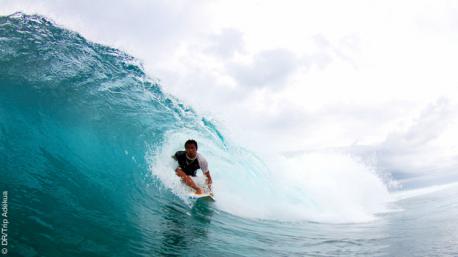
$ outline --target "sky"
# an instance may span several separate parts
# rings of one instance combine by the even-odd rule
[[[259,152],[287,153],[342,148],[357,152],[379,152],[379,163],[388,168],[421,172],[441,170],[452,171],[458,163],[458,137],[454,133],[458,127],[458,74],[455,70],[458,65],[458,1],[327,1],[234,1],[208,0],[184,1],[155,1],[139,0],[106,2],[89,0],[73,1],[52,0],[46,1],[2,0],[0,14],[4,15],[19,11],[47,16],[60,25],[80,33],[90,40],[121,49],[141,60],[148,75],[159,80],[164,91],[175,96],[204,116],[212,118],[226,134],[242,145]]]

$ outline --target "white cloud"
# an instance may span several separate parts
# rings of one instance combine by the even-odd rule
[[[283,49],[275,49],[271,50],[266,50],[256,54],[253,58],[252,64],[234,64],[230,63],[228,66],[228,72],[237,80],[239,85],[250,87],[261,87],[266,86],[279,87],[284,85],[288,77],[298,66],[298,60],[290,51]]]
[[[434,172],[438,170],[446,170],[451,168],[455,172],[458,165],[458,149],[457,145],[458,139],[454,132],[457,128],[458,124],[458,120],[457,103],[451,103],[448,99],[442,98],[424,108],[419,116],[412,120],[411,124],[405,129],[391,132],[383,142],[376,147],[378,153],[381,165],[388,169],[401,170],[405,173],[410,172]]]
[[[207,49],[208,52],[215,54],[223,58],[229,58],[233,56],[237,52],[245,51],[244,50],[243,34],[239,31],[234,29],[228,28],[223,28],[219,33],[210,35],[209,38],[209,45]]]

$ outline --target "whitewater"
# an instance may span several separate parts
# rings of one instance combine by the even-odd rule
[[[90,41],[42,16],[16,13],[0,18],[0,190],[8,194],[9,229],[8,254],[12,256],[458,256],[458,184],[450,179],[440,185],[406,188],[399,187],[397,179],[351,149],[325,149],[278,155],[253,152],[226,136],[211,118],[204,117],[172,95],[165,93],[159,81],[150,77],[137,59],[119,50]],[[211,204],[197,204],[185,197],[183,186],[174,172],[173,152],[183,149],[184,142],[190,138],[198,140],[200,152],[207,158],[213,178],[216,202]]]

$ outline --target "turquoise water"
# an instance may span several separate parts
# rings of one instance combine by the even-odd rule
[[[374,175],[365,177],[364,183],[357,181],[365,169],[353,163],[346,165],[352,169],[345,177],[354,177],[357,183],[371,196],[362,200],[349,192],[346,196],[347,202],[336,201],[341,205],[328,203],[337,195],[323,189],[305,190],[293,182],[294,178],[281,180],[267,170],[262,159],[226,139],[212,121],[200,116],[172,96],[165,94],[157,82],[147,77],[138,61],[121,51],[87,41],[78,34],[60,27],[43,17],[18,13],[0,18],[0,190],[8,192],[8,256],[458,256],[458,187],[453,185],[426,193],[418,192],[403,196],[403,192],[391,193],[387,208],[382,211],[377,203],[385,199],[388,193]],[[189,137],[197,139],[202,152],[209,160],[215,183],[216,204],[196,204],[182,197],[183,189],[173,174],[170,156]],[[338,157],[340,164],[349,161]],[[288,197],[275,198],[280,193]]]

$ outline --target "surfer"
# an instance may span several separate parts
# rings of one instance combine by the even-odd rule
[[[185,142],[185,151],[178,151],[172,156],[178,163],[178,167],[175,169],[176,175],[180,177],[184,183],[196,191],[196,194],[202,194],[204,193],[203,189],[198,186],[192,179],[191,177],[195,177],[197,169],[201,169],[203,173],[206,177],[206,182],[209,190],[211,191],[212,178],[208,169],[208,164],[205,158],[201,154],[197,152],[198,146],[196,140],[190,139]]]

